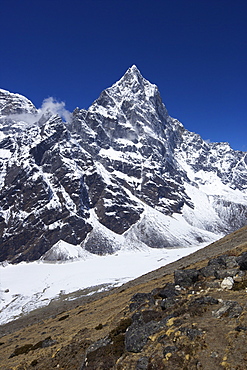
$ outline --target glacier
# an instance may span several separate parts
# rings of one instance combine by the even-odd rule
[[[0,325],[4,324],[24,316],[35,309],[47,306],[52,302],[59,300],[71,300],[107,290],[121,285],[142,275],[165,265],[189,254],[200,248],[198,247],[192,247],[168,250],[166,249],[155,249],[146,247],[145,250],[132,250],[127,248],[116,253],[101,256],[84,251],[78,251],[77,247],[61,241],[59,245],[60,253],[64,252],[67,258],[69,255],[73,261],[54,263],[42,260],[31,262],[22,262],[18,264],[6,264],[0,267],[0,274],[1,278],[0,287]]]

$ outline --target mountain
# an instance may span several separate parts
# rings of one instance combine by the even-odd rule
[[[247,161],[246,153],[232,150],[228,143],[206,143],[200,136],[185,129],[179,121],[170,117],[162,101],[157,87],[146,80],[135,66],[131,66],[119,81],[102,93],[87,110],[76,108],[67,122],[49,109],[37,109],[27,98],[0,89],[0,164],[1,168],[0,185],[0,261],[19,262],[41,259],[55,260],[81,257],[81,249],[98,254],[113,253],[121,248],[142,249],[147,247],[162,248],[172,248],[205,245],[246,224],[247,218],[247,199],[246,195]],[[70,253],[62,246],[64,241],[69,247]]]

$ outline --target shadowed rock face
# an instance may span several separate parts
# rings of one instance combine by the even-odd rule
[[[87,111],[76,109],[71,116],[70,122],[64,123],[60,117],[45,111],[41,118],[37,110],[29,100],[19,95],[0,90],[0,238],[0,261],[7,260],[14,262],[39,259],[61,239],[72,245],[80,245],[91,252],[100,254],[111,253],[123,246],[177,247],[213,241],[223,234],[245,225],[247,219],[246,182],[247,178],[246,153],[233,151],[227,143],[206,143],[199,136],[186,130],[181,123],[170,117],[162,101],[157,87],[143,78],[139,70],[133,65],[118,82],[103,92]]]

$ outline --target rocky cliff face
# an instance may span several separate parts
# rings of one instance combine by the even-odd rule
[[[246,153],[233,151],[227,143],[206,143],[197,135],[186,130],[181,123],[169,116],[156,86],[144,79],[136,67],[132,66],[118,82],[104,91],[88,110],[75,109],[69,122],[64,122],[60,116],[37,110],[29,100],[19,95],[0,90],[0,259],[15,262],[43,258],[54,259],[59,252],[57,247],[60,239],[98,254],[111,253],[120,248],[167,247],[178,247],[201,243],[208,243],[246,224],[247,214],[246,179]]]

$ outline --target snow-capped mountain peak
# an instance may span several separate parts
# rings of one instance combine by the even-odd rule
[[[137,143],[142,146],[142,140],[149,141],[149,137],[162,138],[166,139],[164,129],[172,124],[167,111],[161,99],[157,86],[152,84],[143,77],[136,66],[131,66],[121,79],[110,87],[103,91],[100,96],[92,105],[88,110],[87,118],[86,119],[93,131],[100,130],[102,143],[105,145],[105,140],[102,140],[104,135],[108,142],[117,146],[116,140],[120,141],[124,139],[133,143]]]
[[[118,87],[122,96],[128,96],[132,95],[132,94],[136,96],[137,93],[141,94],[142,92],[142,97],[149,99],[150,97],[154,97],[158,90],[156,85],[152,84],[143,77],[140,72],[138,68],[134,65],[128,69],[124,75],[117,83],[112,86],[114,87]],[[141,96],[137,96],[138,98]]]
[[[151,83],[143,77],[137,67],[134,65],[129,68],[121,79],[113,85],[110,89],[112,95],[117,96],[119,101],[128,100],[133,104],[148,103],[150,104],[150,108],[155,99],[160,98],[158,89],[156,85]],[[109,91],[109,89],[106,90]]]
[[[120,80],[102,92],[87,111],[76,109],[67,123],[59,115],[40,114],[29,100],[19,95],[0,90],[1,132],[0,141],[0,259],[15,262],[45,258],[49,259],[54,250],[64,257],[65,249],[60,253],[60,240],[76,247],[76,254],[81,255],[79,247],[96,254],[112,253],[127,246],[131,249],[198,246],[206,244],[233,230],[246,224],[247,216],[247,183],[246,153],[233,151],[228,145],[220,143],[206,143],[197,135],[186,130],[180,122],[170,117],[160,96],[157,86],[146,80],[136,66],[131,66]],[[28,125],[23,124],[21,120],[24,113],[28,115]],[[60,113],[57,108],[50,113]]]

